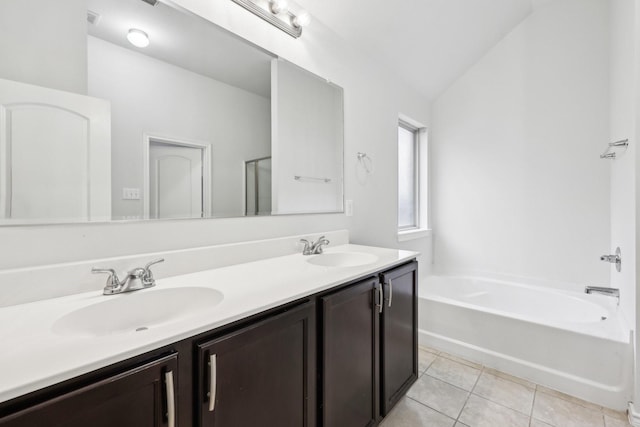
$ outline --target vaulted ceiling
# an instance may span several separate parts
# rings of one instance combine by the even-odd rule
[[[429,99],[434,99],[511,30],[525,18],[540,4],[549,0],[330,0],[296,0],[297,4],[310,12],[312,19],[320,21],[358,49],[364,50],[387,66],[397,75]]]

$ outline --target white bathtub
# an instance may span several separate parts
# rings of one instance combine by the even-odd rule
[[[457,276],[430,276],[420,287],[419,312],[420,343],[459,355],[480,363],[610,408],[624,411],[631,396],[632,360],[632,346],[629,332],[619,316],[615,298],[521,284],[509,281]]]

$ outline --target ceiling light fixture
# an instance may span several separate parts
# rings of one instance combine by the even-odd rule
[[[295,38],[301,37],[302,31],[302,27],[306,26],[310,21],[310,17],[308,13],[303,11],[297,14],[292,13],[288,8],[287,0],[231,0]]]
[[[129,29],[127,36],[128,41],[135,46],[140,48],[144,48],[148,46],[150,42],[149,37],[147,33],[141,30],[137,29]]]
[[[285,0],[271,0],[269,3],[270,11],[275,14],[284,13],[285,15],[288,11],[288,2]]]
[[[296,16],[292,19],[292,24],[297,27],[302,27],[307,26],[310,22],[311,19],[309,14],[305,11],[302,11]]]

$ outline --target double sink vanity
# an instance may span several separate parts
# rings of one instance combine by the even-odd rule
[[[343,244],[314,255],[290,254],[158,279],[156,287],[106,296],[99,290],[0,308],[1,338],[4,350],[0,355],[0,426],[278,426],[375,426],[417,378],[417,253],[407,251]]]

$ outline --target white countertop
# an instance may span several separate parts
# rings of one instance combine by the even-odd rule
[[[353,267],[323,267],[306,262],[312,257],[297,254],[277,257],[157,280],[156,287],[135,292],[152,292],[163,289],[185,287],[203,287],[216,289],[224,294],[222,302],[210,309],[178,321],[152,327],[142,332],[129,332],[102,336],[60,335],[52,330],[52,325],[61,317],[78,309],[114,298],[126,298],[126,294],[107,296],[95,291],[0,308],[0,340],[2,347],[0,354],[0,403],[5,401],[78,376],[146,352],[219,327],[281,305],[402,263],[416,257],[417,252],[347,244],[326,249],[324,253],[341,252],[356,252],[372,254],[378,258],[374,263]]]

